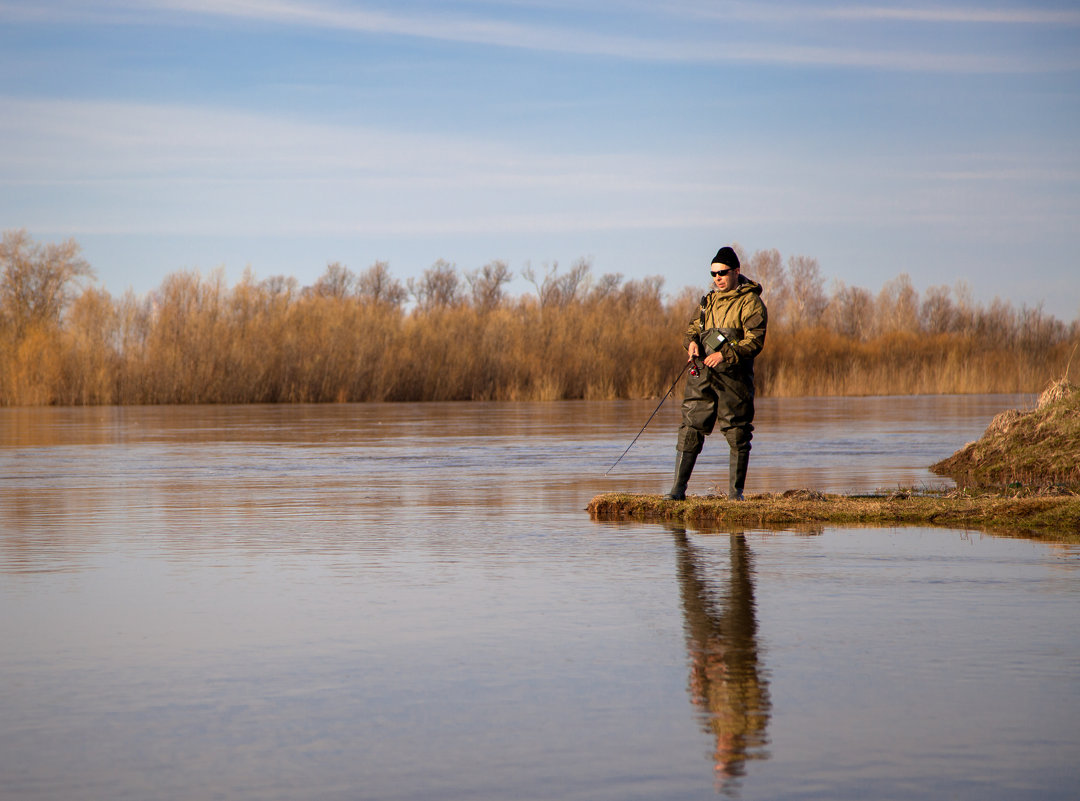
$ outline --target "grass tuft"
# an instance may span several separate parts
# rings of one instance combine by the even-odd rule
[[[1028,484],[1045,486],[1080,483],[1080,389],[1063,378],[1051,383],[1041,395],[1035,408],[1028,410],[1008,410],[996,416],[980,439],[967,445],[949,457],[932,465],[930,469],[939,474],[949,476],[961,486]]]

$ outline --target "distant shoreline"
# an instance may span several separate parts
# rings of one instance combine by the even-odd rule
[[[382,261],[357,274],[335,261],[310,287],[284,275],[257,280],[251,271],[230,287],[221,272],[173,272],[149,295],[117,295],[88,284],[93,274],[74,239],[55,246],[35,243],[25,231],[8,231],[0,243],[0,406],[81,406],[264,403],[605,400],[658,398],[679,381],[688,359],[682,340],[701,303],[701,286],[666,294],[662,275],[627,281],[619,274],[592,275],[587,259],[560,273],[554,265],[542,276],[522,271],[536,291],[512,297],[506,288],[513,275],[503,261],[464,271],[440,259],[418,279],[401,283]],[[765,348],[753,364],[758,398],[1036,392],[1065,367],[1080,338],[1080,320],[1062,322],[1038,309],[1015,308],[1006,300],[978,306],[963,288],[931,287],[920,293],[904,273],[877,291],[836,285],[828,292],[815,260],[793,256],[785,267],[776,251],[760,251],[745,258],[747,276],[761,281],[769,315]]]

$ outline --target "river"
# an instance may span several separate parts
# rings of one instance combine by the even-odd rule
[[[387,799],[1073,799],[1080,778],[1080,547],[954,530],[919,528],[690,531],[659,525],[591,522],[583,508],[600,491],[666,492],[673,470],[677,404],[668,400],[624,459],[605,475],[653,411],[656,401],[604,402],[0,409],[0,799],[28,799]],[[980,435],[996,412],[1033,403],[1032,396],[770,399],[760,402],[747,493],[805,488],[845,492],[950,484],[925,468]],[[726,485],[725,442],[710,438],[690,485],[691,495]]]

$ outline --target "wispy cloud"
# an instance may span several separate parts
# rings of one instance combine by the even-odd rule
[[[1072,10],[1044,9],[1022,7],[1017,9],[999,8],[960,7],[859,6],[855,5],[821,9],[820,13],[823,18],[854,20],[886,20],[933,23],[952,23],[1018,25],[1080,25],[1080,12]]]
[[[999,51],[947,52],[890,46],[852,46],[785,40],[774,32],[747,34],[717,47],[714,36],[690,32],[652,32],[647,35],[620,35],[581,27],[548,25],[433,11],[389,12],[361,6],[287,0],[152,0],[136,3],[126,0],[103,1],[96,4],[50,4],[29,7],[0,2],[0,18],[37,22],[50,20],[118,23],[164,21],[182,25],[198,18],[225,19],[494,47],[626,60],[692,64],[761,64],[956,73],[1026,73],[1080,70],[1080,55],[1047,53],[1035,55]],[[680,13],[712,18],[793,22],[802,19],[945,21],[1080,24],[1080,13],[1024,10],[930,9],[883,6],[811,8],[799,5],[689,4],[664,10],[666,14]]]
[[[658,228],[686,219],[669,209],[694,206],[672,198],[703,197],[721,184],[715,174],[702,175],[689,158],[627,153],[544,153],[477,137],[453,137],[304,122],[285,117],[211,108],[97,101],[31,100],[0,97],[0,158],[1,216],[17,213],[30,225],[82,231],[156,231],[200,233],[220,231],[391,234],[637,228],[651,219]],[[26,219],[32,207],[15,198],[47,198],[48,219]],[[742,189],[727,179],[731,192]]]
[[[1072,215],[1075,204],[1062,206],[1049,195],[1038,204],[1012,191],[1017,181],[1043,179],[1048,166],[1038,162],[1002,164],[998,158],[955,165],[954,160],[889,167],[852,157],[844,165],[811,163],[767,149],[739,148],[737,154],[648,152],[546,152],[473,136],[456,138],[299,121],[291,117],[194,106],[87,101],[0,99],[0,193],[0,217],[18,216],[22,225],[70,232],[304,234],[374,234],[385,235],[669,230],[789,222],[924,222],[939,225],[974,220],[1053,219],[1053,214]],[[960,185],[979,183],[973,193]]]
[[[534,189],[565,186],[571,180],[581,189],[651,190],[684,185],[670,179],[673,173],[692,172],[688,165],[660,174],[643,167],[642,154],[559,154],[538,152],[478,136],[448,136],[442,132],[412,133],[359,126],[310,123],[293,117],[197,106],[87,100],[29,99],[0,96],[0,182],[158,180],[354,182],[379,184],[390,181],[415,188],[464,185]]]
[[[950,6],[897,4],[891,5],[825,5],[816,3],[768,2],[713,2],[709,0],[671,0],[665,7],[666,12],[700,18],[776,23],[802,24],[808,21],[890,21],[920,23],[950,23],[980,25],[1061,26],[1080,26],[1080,11],[1069,9],[1036,8],[1025,3],[1013,8],[997,6],[992,7],[957,5]]]
[[[992,73],[1072,70],[1080,68],[1080,58],[1035,61],[1010,54],[972,54],[806,45],[774,42],[730,42],[721,47],[706,38],[617,36],[572,28],[515,23],[440,14],[391,14],[355,8],[279,0],[270,3],[253,0],[158,0],[159,7],[196,14],[254,19],[268,22],[422,38],[499,47],[662,62],[779,64],[801,66],[873,68],[906,71],[979,72]],[[892,13],[918,15],[919,9],[845,7],[824,10],[826,16],[857,18],[860,11],[868,12],[863,18]],[[924,13],[967,13],[969,20],[992,12],[930,11]],[[784,13],[803,11],[803,6],[785,6]],[[1027,11],[1027,22],[1036,17]]]

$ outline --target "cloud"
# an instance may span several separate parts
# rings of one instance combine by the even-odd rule
[[[802,24],[808,21],[886,21],[920,23],[946,23],[976,25],[1064,26],[1080,26],[1080,11],[1071,10],[1036,8],[1024,4],[1017,8],[968,6],[910,5],[825,5],[814,3],[720,2],[693,0],[670,0],[665,6],[667,12],[697,18],[702,18],[790,24]]]
[[[29,7],[0,3],[0,17],[18,21],[72,21],[112,23],[159,22],[186,24],[200,17],[424,39],[453,43],[648,62],[695,64],[761,64],[957,73],[1024,73],[1080,70],[1080,57],[1074,54],[1037,53],[1033,55],[998,51],[960,53],[884,46],[849,47],[845,45],[779,41],[780,31],[790,37],[793,23],[803,19],[1080,24],[1080,13],[1030,10],[930,9],[885,6],[808,8],[800,5],[684,4],[662,9],[667,16],[786,23],[779,29],[727,38],[722,47],[696,29],[661,33],[658,25],[645,35],[619,35],[608,31],[631,24],[610,12],[613,23],[598,31],[567,25],[557,26],[426,10],[388,12],[362,6],[288,0],[117,0],[92,4],[50,3]]]
[[[112,101],[0,98],[0,182],[159,180],[257,181],[264,180],[322,182],[349,181],[393,181],[419,188],[468,184],[538,188],[558,187],[573,179],[583,189],[595,183],[614,190],[633,188],[655,190],[670,183],[633,166],[642,164],[643,154],[558,154],[534,152],[480,137],[448,136],[444,133],[409,133],[368,127],[311,123],[284,116],[209,107]]]
[[[669,204],[715,191],[716,175],[702,172],[690,159],[632,153],[566,153],[538,152],[478,137],[413,134],[364,127],[308,123],[286,117],[202,107],[96,101],[0,99],[0,217],[20,217],[20,224],[72,230],[202,232],[215,231],[369,232],[392,233],[541,229],[580,230],[638,226]]]
[[[1048,180],[1052,167],[1075,177],[1075,167],[1028,155],[1011,160],[910,157],[886,165],[872,155],[808,161],[795,152],[779,153],[765,144],[740,143],[729,150],[608,153],[600,142],[594,151],[544,151],[476,136],[447,137],[436,133],[411,134],[369,127],[313,123],[289,117],[196,106],[0,97],[0,217],[31,228],[71,232],[209,234],[377,234],[384,235],[688,230],[738,225],[835,224],[1014,225],[1057,225],[1076,216],[1072,179]],[[1014,191],[1018,183],[1036,183],[1037,195]]]
[[[197,14],[243,18],[269,22],[512,48],[647,61],[705,64],[740,63],[872,68],[891,70],[989,73],[1074,70],[1080,67],[1080,59],[1038,60],[998,52],[988,55],[806,45],[771,42],[728,42],[717,48],[713,40],[680,36],[674,38],[619,36],[570,28],[505,22],[439,14],[393,14],[290,0],[157,0],[160,7]],[[1039,16],[1031,12],[981,12],[977,10],[927,10],[879,7],[864,9],[857,7],[824,9],[822,18],[859,19],[889,18],[890,13],[905,19],[933,18],[934,13],[951,20],[1005,19],[1032,21]],[[802,7],[784,6],[782,13],[800,14]],[[1059,19],[1049,15],[1047,21]]]
[[[1080,25],[1080,12],[1070,10],[1042,9],[1024,7],[1018,9],[959,7],[848,6],[821,9],[821,18],[853,20],[882,20],[935,23],[993,24],[1016,25]]]

